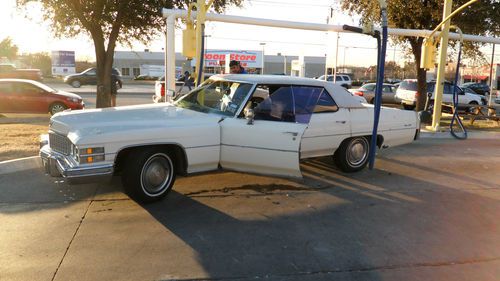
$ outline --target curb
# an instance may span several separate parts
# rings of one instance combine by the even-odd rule
[[[435,132],[426,130],[421,130],[420,138],[425,139],[455,139],[451,134],[449,131]],[[473,131],[467,130],[468,139],[500,139],[500,133],[498,132]]]
[[[23,171],[33,169],[38,169],[36,168],[42,169],[43,167],[42,162],[39,156],[31,156],[33,157],[29,157],[11,160],[3,161],[0,162],[0,175]]]

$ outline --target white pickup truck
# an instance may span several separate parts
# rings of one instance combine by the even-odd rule
[[[172,104],[165,103],[57,113],[50,120],[48,144],[41,147],[40,154],[47,172],[53,176],[63,176],[70,182],[88,182],[120,174],[126,192],[138,201],[149,202],[161,199],[171,190],[177,174],[187,174],[224,169],[263,174],[291,177],[301,177],[299,161],[308,158],[328,155],[333,157],[336,164],[343,172],[354,172],[363,169],[367,164],[370,138],[373,124],[373,106],[362,103],[340,86],[314,79],[265,75],[218,75],[210,78],[199,87]],[[416,112],[382,107],[377,142],[378,148],[386,148],[411,142],[418,137],[420,125]]]

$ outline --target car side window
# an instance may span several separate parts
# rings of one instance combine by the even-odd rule
[[[44,91],[43,90],[31,84],[27,83],[17,83],[13,86],[15,87],[15,91],[17,94],[21,94],[26,95],[24,94],[33,95],[37,95]]]
[[[295,116],[295,120],[297,123],[308,124],[316,106],[319,98],[324,91],[324,89],[320,87],[300,86],[292,86],[293,97],[294,101]]]
[[[451,95],[452,93],[452,88],[450,84],[445,83],[444,86],[444,88],[443,93],[446,94]]]
[[[340,81],[344,81],[344,80],[343,76],[337,76],[337,79],[335,80]]]
[[[311,116],[318,105],[318,100],[325,91],[322,87],[305,86],[297,85],[267,85],[265,86],[259,85],[251,98],[252,102],[261,99],[254,108],[255,120],[264,120],[286,122],[293,122],[305,124],[309,123]]]
[[[88,71],[84,74],[89,75],[96,75],[96,70],[94,69],[92,69]]]
[[[362,88],[370,91],[374,91],[375,89],[375,84],[367,84],[363,86],[362,87]]]
[[[278,86],[268,85],[269,92],[269,96],[262,101],[254,108],[255,120],[265,120],[274,121],[291,122],[295,122],[293,103],[292,86]]]
[[[321,94],[313,111],[313,113],[321,113],[334,112],[338,111],[338,107],[333,99],[327,91],[323,89],[323,90]]]
[[[383,85],[383,90],[382,88],[383,92],[389,93],[392,92],[391,89],[392,88],[386,85]]]

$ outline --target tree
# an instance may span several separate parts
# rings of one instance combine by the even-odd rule
[[[422,0],[418,1],[392,0],[388,2],[388,19],[390,27],[410,29],[425,29],[432,30],[441,22],[443,10],[443,0]],[[500,34],[500,3],[496,0],[483,0],[475,3],[461,12],[460,15],[456,16],[452,19],[452,24],[459,26],[465,34],[486,35],[496,35]],[[361,22],[380,21],[380,9],[377,1],[369,0],[343,0],[341,8],[346,10],[351,14],[357,14],[361,15]],[[404,46],[409,46],[414,57],[418,82],[418,93],[426,93],[426,71],[420,68],[420,63],[422,50],[422,46],[424,38],[420,37],[401,37],[394,40]],[[478,55],[478,44],[466,43],[468,54]],[[423,94],[418,97],[416,110],[422,110],[425,103],[426,95]],[[457,0],[453,2],[453,10],[469,1],[467,0]]]
[[[30,68],[35,68],[40,69],[43,75],[43,76],[47,77],[52,75],[52,64],[50,55],[48,53],[40,52],[42,53],[37,53],[23,54],[23,55],[19,57],[23,64]]]
[[[10,60],[12,60],[16,58],[17,57],[18,47],[12,43],[12,39],[9,37],[7,37],[0,42],[0,58],[5,57]]]
[[[188,3],[194,2],[187,0],[86,0],[17,0],[18,6],[24,6],[30,2],[38,2],[42,4],[45,20],[49,21],[56,36],[66,36],[73,37],[81,33],[86,33],[92,38],[95,50],[97,73],[97,87],[96,108],[109,107],[111,104],[111,72],[115,47],[118,42],[131,44],[132,41],[137,40],[144,43],[150,41],[158,35],[160,31],[165,30],[165,22],[161,15],[161,8],[186,8]],[[215,0],[214,5],[215,11],[220,12],[229,4],[240,5],[242,0]]]

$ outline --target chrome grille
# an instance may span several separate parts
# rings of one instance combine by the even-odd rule
[[[71,142],[67,137],[54,133],[49,133],[49,145],[51,149],[57,152],[61,153],[65,155],[69,155],[71,151]]]

